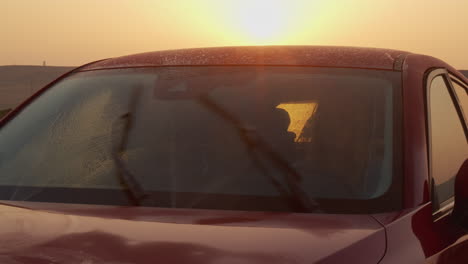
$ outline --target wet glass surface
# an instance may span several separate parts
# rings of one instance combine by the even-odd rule
[[[272,210],[291,211],[272,181],[288,187],[287,173],[259,147],[247,144],[236,125],[253,133],[249,142],[255,142],[254,137],[258,137],[284,162],[298,174],[297,185],[311,199],[323,199],[329,202],[331,211],[346,211],[347,202],[354,204],[365,201],[356,211],[398,207],[399,195],[394,166],[394,141],[395,99],[394,92],[398,87],[396,73],[381,71],[295,67],[168,67],[94,71],[78,73],[52,87],[0,130],[0,187],[6,190],[0,192],[4,199],[104,203],[112,201],[112,194],[103,202],[99,195],[86,195],[86,191],[101,190],[120,192],[126,188],[119,175],[123,172],[116,165],[116,144],[121,146],[117,154],[128,171],[150,196],[159,197],[153,205],[167,207]],[[237,124],[225,119],[200,101],[205,95],[237,120]],[[64,198],[57,193],[57,189],[69,190],[76,196]],[[284,187],[287,196],[295,196],[291,188]],[[114,199],[118,205],[122,199]]]

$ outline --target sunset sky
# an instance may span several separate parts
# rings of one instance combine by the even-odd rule
[[[76,0],[0,0],[0,65],[40,65],[44,60],[49,65],[75,66],[99,59],[149,51],[171,49],[214,46],[254,45],[336,45],[393,48],[431,55],[442,59],[460,69],[468,69],[468,0],[268,0]]]

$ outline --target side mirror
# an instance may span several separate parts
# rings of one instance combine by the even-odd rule
[[[464,228],[468,230],[468,158],[462,165],[459,170],[456,176],[455,181],[455,200],[453,212],[452,214],[454,218],[454,220]]]

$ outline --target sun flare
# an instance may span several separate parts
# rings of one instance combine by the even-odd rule
[[[286,3],[289,1],[273,0],[239,0],[229,6],[232,23],[240,34],[244,36],[243,38],[251,44],[268,44],[281,40],[287,32],[292,13],[291,6]]]

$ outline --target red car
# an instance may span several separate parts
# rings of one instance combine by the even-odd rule
[[[432,57],[394,50],[348,47],[275,46],[271,47],[227,47],[153,52],[97,61],[77,68],[45,87],[0,121],[0,263],[368,263],[468,263],[468,126],[468,80],[451,66]]]

